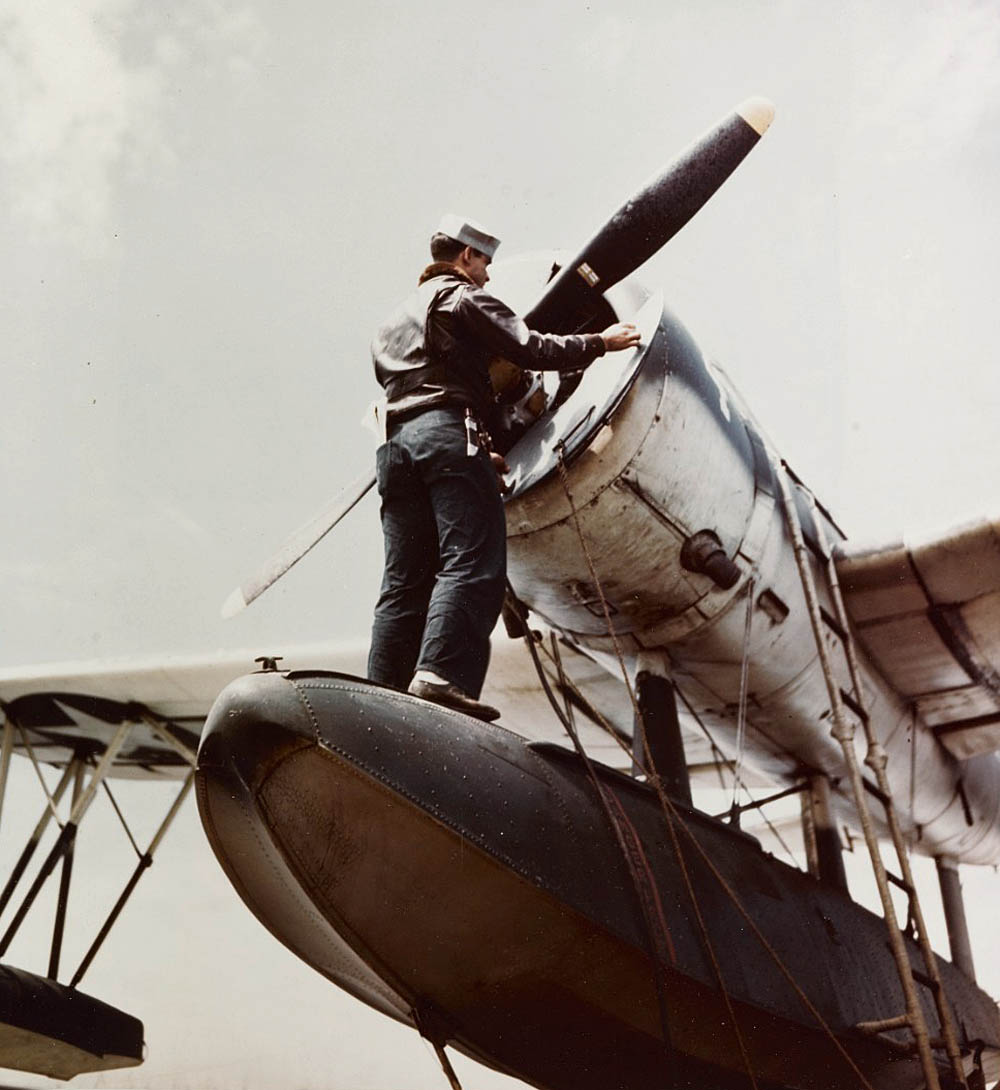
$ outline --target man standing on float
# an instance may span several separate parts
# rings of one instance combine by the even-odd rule
[[[478,701],[489,661],[489,639],[505,598],[506,528],[501,491],[504,460],[487,446],[495,408],[487,365],[496,355],[528,370],[577,370],[605,353],[637,346],[640,336],[633,325],[619,322],[599,334],[561,336],[534,332],[502,302],[484,290],[499,240],[472,221],[448,214],[429,243],[433,261],[420,276],[417,288],[376,334],[372,346],[376,377],[386,392],[386,439],[377,452],[377,480],[385,545],[385,570],[374,619],[368,666],[368,678],[488,721],[499,717],[499,711]]]

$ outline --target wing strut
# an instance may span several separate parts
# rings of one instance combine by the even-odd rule
[[[63,827],[56,842],[47,857],[21,905],[0,941],[0,957],[5,953],[44,884],[58,862],[72,851],[78,826],[94,798],[101,783],[110,771],[119,752],[131,730],[133,723],[126,721],[120,725],[94,770],[87,785],[74,800],[69,819]]]
[[[886,752],[875,735],[863,703],[861,676],[834,562],[812,494],[796,479],[784,461],[772,468],[780,490],[784,511],[831,705],[834,738],[840,743],[880,896],[889,940],[906,1002],[906,1013],[890,1019],[860,1024],[857,1028],[871,1036],[897,1029],[909,1029],[918,1052],[927,1090],[941,1090],[928,1029],[916,988],[917,982],[927,985],[934,997],[944,1044],[956,1085],[967,1089],[968,1085],[934,952],[931,948],[886,772]],[[866,788],[854,746],[856,721],[862,724],[868,748],[865,763],[873,770],[879,787],[872,791],[882,803],[903,878],[886,872],[866,797]],[[789,479],[790,475],[804,498],[818,547],[816,551],[835,618],[820,603],[819,594]],[[905,892],[911,917],[915,922],[926,973],[919,973],[912,964],[899,926],[888,883],[892,882]],[[848,665],[852,692],[841,689],[828,652],[828,633],[840,640]]]
[[[131,718],[122,720],[84,786],[86,758],[78,753],[67,765],[54,791],[50,791],[41,775],[34,752],[25,732],[10,710],[5,713],[4,731],[6,737],[18,729],[39,775],[46,796],[47,806],[0,895],[0,914],[7,907],[52,817],[60,826],[60,833],[24,899],[0,940],[0,957],[5,953],[45,883],[61,860],[62,871],[47,978],[52,981],[57,980],[73,862],[73,853],[77,829],[100,786],[106,789],[139,858],[134,871],[75,973],[68,987],[75,989],[99,950],[143,874],[153,862],[153,856],[192,787],[197,758],[195,752],[177,737],[173,724],[142,708],[136,708]],[[107,780],[132,728],[139,722],[144,723],[177,752],[191,769],[144,853],[139,850],[108,787]],[[70,814],[65,822],[60,819],[58,805],[71,782],[73,786]]]
[[[70,982],[70,988],[76,988],[114,925],[142,875],[153,862],[153,854],[166,833],[193,785],[195,770],[193,766],[146,851],[141,855],[131,876],[122,892]]]
[[[3,720],[3,740],[0,749],[0,813],[2,813],[2,806],[5,799],[10,760],[13,748],[14,725],[7,716],[0,710],[0,716]]]

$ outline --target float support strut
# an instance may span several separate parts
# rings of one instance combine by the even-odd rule
[[[935,860],[942,899],[952,961],[971,980],[975,981],[975,972],[957,862],[949,856],[938,856]]]
[[[634,724],[635,736],[635,752],[639,763],[645,765],[647,752],[667,794],[687,805],[691,804],[691,790],[677,710],[676,696],[672,682],[659,674],[640,669],[636,679],[636,691],[639,713]]]

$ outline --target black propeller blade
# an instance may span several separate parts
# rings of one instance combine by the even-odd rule
[[[545,332],[570,333],[581,328],[598,309],[603,293],[641,266],[686,224],[716,192],[759,140],[773,119],[774,107],[764,98],[750,98],[689,147],[615,213],[573,259],[567,263],[547,287],[541,299],[524,318],[530,328]]]

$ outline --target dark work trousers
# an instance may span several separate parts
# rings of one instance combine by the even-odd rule
[[[377,450],[377,476],[385,550],[385,565],[380,597],[376,606],[368,666],[369,679],[405,690],[416,668],[431,671],[478,699],[489,661],[489,637],[499,615],[504,597],[506,565],[506,523],[497,478],[487,453],[479,448],[471,457],[468,453],[463,409],[446,407],[431,409],[390,427],[389,439]]]

